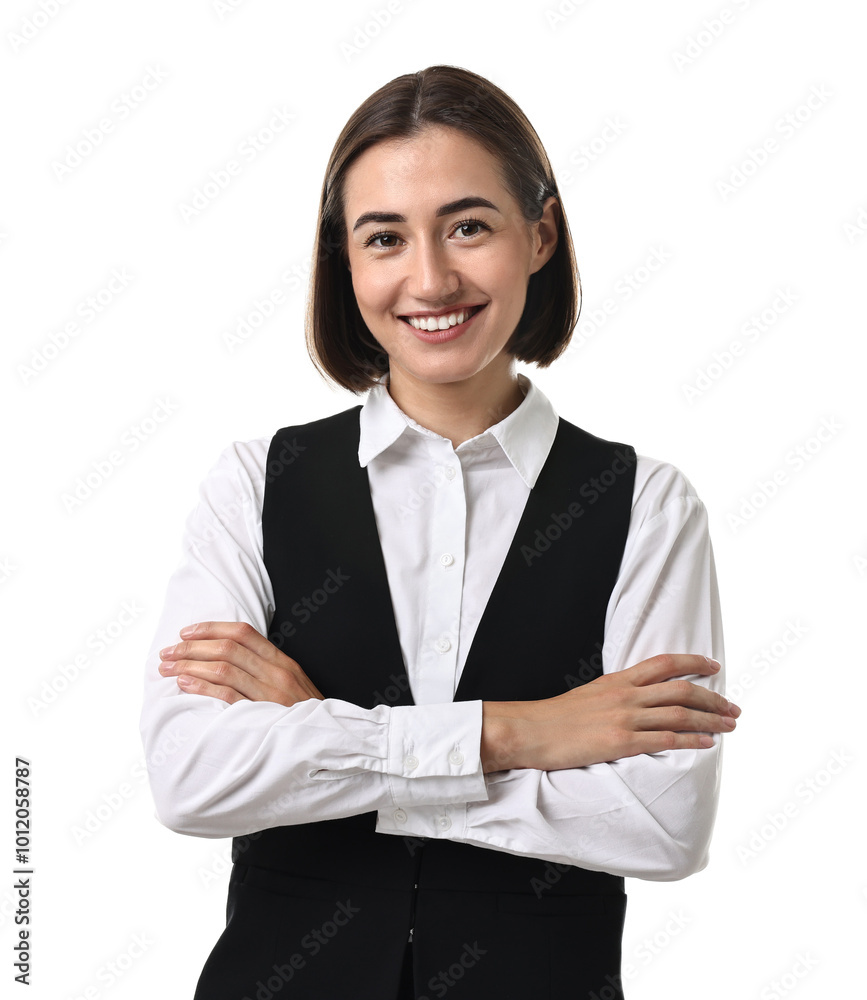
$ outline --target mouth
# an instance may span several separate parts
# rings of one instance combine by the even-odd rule
[[[461,327],[486,306],[478,305],[476,306],[464,307],[453,311],[437,315],[415,316],[401,316],[400,319],[418,331],[425,333],[434,333],[448,331]]]

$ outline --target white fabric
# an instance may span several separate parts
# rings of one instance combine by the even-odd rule
[[[169,582],[162,614],[147,660],[141,728],[159,820],[178,832],[205,837],[239,836],[265,828],[330,819],[376,810],[379,833],[449,839],[615,874],[658,880],[680,879],[706,866],[717,801],[722,747],[671,751],[567,770],[515,769],[484,775],[480,761],[482,701],[452,702],[466,656],[529,495],[553,442],[559,418],[545,395],[522,374],[523,403],[506,418],[459,446],[414,422],[391,400],[385,381],[368,393],[361,412],[360,463],[366,466],[403,656],[416,705],[381,705],[369,710],[339,699],[307,700],[288,708],[273,703],[241,701],[230,706],[220,700],[184,692],[158,672],[159,650],[178,641],[179,628],[201,620],[246,621],[266,635],[275,604],[262,556],[261,515],[269,437],[234,443],[224,450],[200,487],[200,502],[187,520],[181,562]],[[699,653],[723,660],[723,641],[713,556],[704,506],[683,474],[669,464],[639,455],[630,525],[622,564],[607,610],[602,669],[615,672],[658,653]],[[696,682],[723,691],[723,672]]]

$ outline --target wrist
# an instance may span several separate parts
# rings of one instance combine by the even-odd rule
[[[483,701],[483,714],[480,751],[483,773],[489,773],[524,766],[520,761],[520,720],[518,707],[521,702],[499,702]]]

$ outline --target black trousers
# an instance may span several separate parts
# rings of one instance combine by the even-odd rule
[[[432,889],[415,892],[295,876],[236,863],[230,880],[226,927],[204,965],[194,1000],[453,1000],[621,1000],[620,963],[625,901],[624,893],[562,896]],[[412,944],[407,942],[409,927],[413,928]]]
[[[396,1000],[416,1000],[416,995],[413,984],[413,950],[412,945],[409,941],[406,946],[401,976],[399,991]]]

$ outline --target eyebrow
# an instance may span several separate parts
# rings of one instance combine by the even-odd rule
[[[468,196],[438,207],[435,216],[440,217],[473,208],[484,207],[500,212],[496,205],[486,199],[479,196]],[[353,227],[353,232],[366,223],[406,223],[406,217],[398,213],[378,212],[366,212],[359,217]]]

